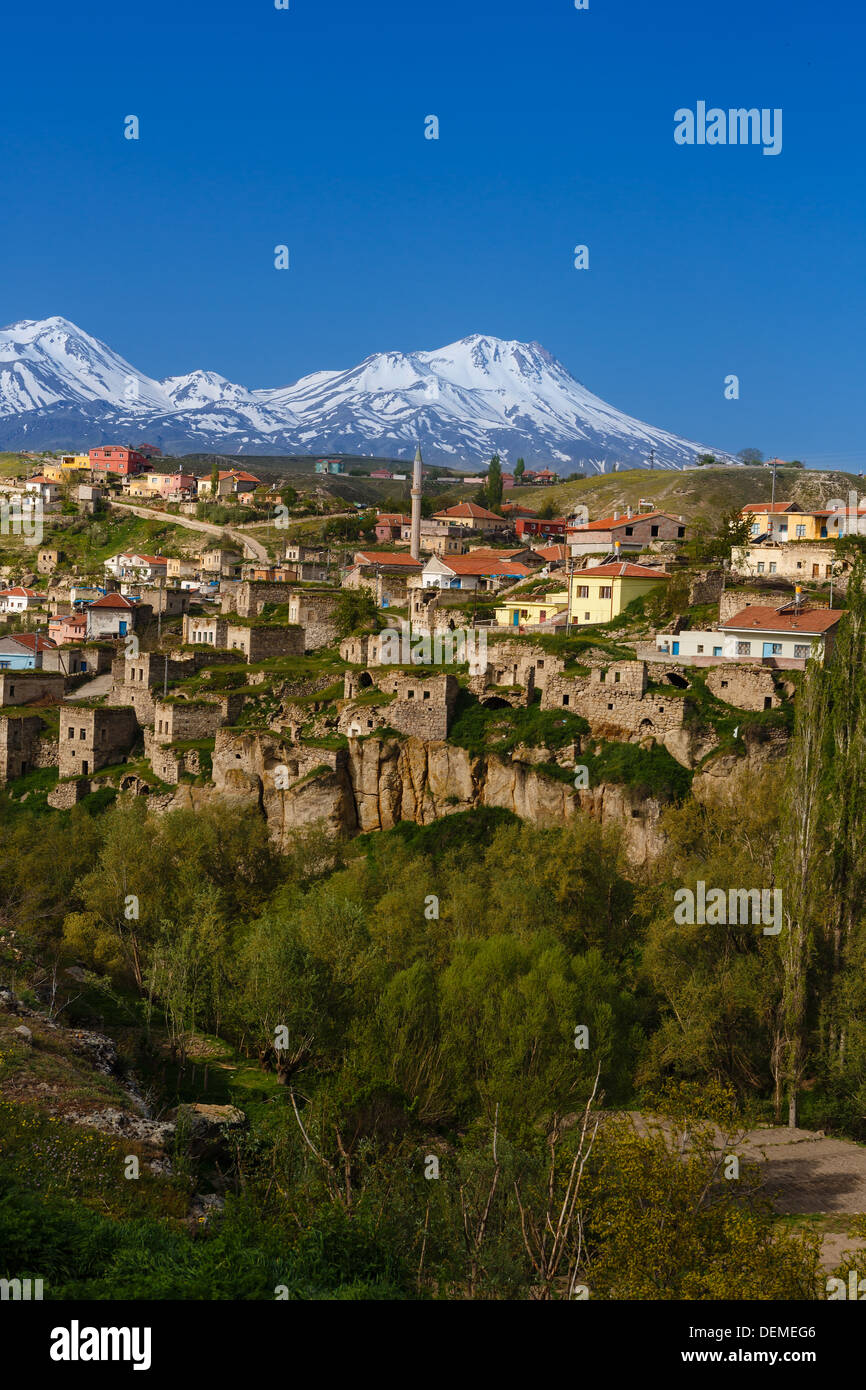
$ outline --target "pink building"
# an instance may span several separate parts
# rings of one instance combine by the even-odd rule
[[[160,475],[159,494],[166,499],[194,496],[196,488],[196,477],[190,473],[176,472]]]

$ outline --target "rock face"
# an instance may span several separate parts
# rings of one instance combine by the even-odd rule
[[[275,841],[284,849],[297,829],[320,823],[336,834],[349,835],[390,829],[403,819],[426,825],[446,815],[480,806],[504,808],[537,826],[562,824],[584,811],[603,824],[622,826],[628,853],[639,864],[658,854],[661,844],[657,824],[664,806],[654,799],[642,799],[622,785],[603,785],[577,792],[569,782],[550,777],[533,764],[539,760],[539,749],[526,750],[526,757],[472,756],[467,750],[443,741],[385,738],[350,739],[348,749],[331,751],[283,743],[269,735],[223,731],[218,735],[213,764],[214,789],[181,788],[172,805],[198,805],[212,796],[245,802],[265,816]]]

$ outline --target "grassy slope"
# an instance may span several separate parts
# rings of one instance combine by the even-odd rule
[[[651,500],[657,507],[692,520],[700,516],[717,516],[735,506],[740,507],[751,501],[769,500],[771,492],[771,471],[764,468],[699,468],[683,472],[631,470],[545,488],[516,488],[508,492],[506,499],[531,507],[550,502],[564,514],[581,504],[587,506],[591,518],[607,515],[628,505],[637,508],[640,498]],[[805,506],[818,505],[833,497],[846,498],[850,489],[860,494],[864,491],[863,480],[852,474],[811,470],[779,469],[776,478],[776,500],[795,500]]]

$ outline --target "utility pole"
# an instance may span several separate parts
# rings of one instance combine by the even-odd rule
[[[771,505],[774,505],[775,497],[776,473],[777,461],[774,457],[772,468],[772,482]]]
[[[654,447],[651,447],[650,454],[650,469],[654,471]]]

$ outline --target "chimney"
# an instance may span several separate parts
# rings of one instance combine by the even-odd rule
[[[631,519],[632,515],[632,508],[630,504],[628,504],[626,512],[626,519]]]
[[[619,511],[615,510],[613,514],[613,520],[615,521],[619,519]]]
[[[422,457],[419,443],[416,448],[413,470],[411,493],[411,516],[410,555],[416,560],[420,559],[421,507],[422,483]]]

